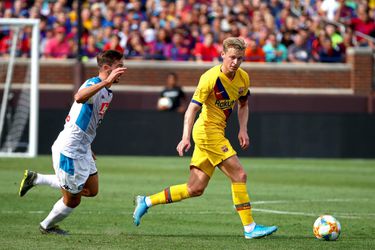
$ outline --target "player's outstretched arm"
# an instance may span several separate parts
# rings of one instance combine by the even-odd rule
[[[105,87],[109,87],[113,84],[112,83],[117,81],[121,75],[125,72],[126,68],[124,67],[120,67],[122,68],[117,68],[113,70],[112,71],[108,76],[106,79],[99,83],[85,88],[80,89],[74,96],[75,101],[78,103],[84,103],[94,95],[101,89]]]
[[[242,149],[246,149],[248,148],[250,143],[248,133],[247,128],[249,113],[248,100],[244,101],[239,101],[238,104],[238,111],[239,131],[238,137],[240,145]]]
[[[183,133],[181,141],[179,143],[176,148],[179,154],[179,156],[183,156],[184,152],[186,152],[190,149],[191,145],[190,141],[192,129],[197,112],[201,109],[201,106],[192,102],[191,102],[188,107],[187,111],[185,112],[184,121]]]

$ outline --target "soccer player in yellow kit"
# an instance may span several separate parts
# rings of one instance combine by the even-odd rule
[[[138,226],[142,217],[151,206],[176,202],[188,198],[202,195],[216,167],[220,169],[232,182],[232,196],[234,204],[244,227],[244,235],[247,239],[264,237],[271,234],[277,230],[277,226],[263,226],[255,223],[252,216],[250,201],[246,186],[247,175],[237,156],[236,152],[224,134],[226,123],[236,103],[238,104],[238,112],[239,130],[238,139],[242,149],[247,149],[249,145],[249,137],[247,131],[247,127],[249,112],[248,107],[249,85],[249,75],[239,67],[243,60],[246,43],[240,38],[231,37],[223,40],[222,64],[215,66],[204,73],[201,77],[190,104],[185,114],[182,139],[176,148],[181,157],[191,146],[191,134],[193,134],[195,146],[190,165],[190,175],[187,183],[171,186],[158,193],[148,196],[137,196],[135,209],[133,214],[134,224]],[[197,113],[202,107],[202,111],[195,123],[194,122]]]

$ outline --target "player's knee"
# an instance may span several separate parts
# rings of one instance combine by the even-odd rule
[[[89,197],[93,197],[97,196],[98,192],[98,189],[85,189],[87,188],[83,189],[82,194],[82,196]]]
[[[64,199],[64,204],[69,207],[71,208],[75,208],[76,207],[80,204],[81,200],[81,197],[79,196],[75,197],[69,197],[68,199]]]
[[[97,196],[98,192],[97,188],[96,190],[90,190],[89,193],[88,197],[93,197]]]
[[[246,172],[242,171],[236,174],[236,175],[231,177],[232,182],[245,183],[246,183],[247,179],[247,175]]]
[[[238,176],[238,181],[241,182],[245,183],[247,180],[247,176],[246,172],[241,172]]]
[[[189,189],[189,193],[191,197],[201,196],[204,193],[205,187],[195,186],[197,187],[192,187]]]

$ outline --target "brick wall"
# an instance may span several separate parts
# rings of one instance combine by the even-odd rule
[[[358,48],[354,49],[348,49],[347,64],[323,64],[319,63],[311,64],[293,64],[289,63],[283,64],[261,63],[243,63],[241,67],[249,73],[252,87],[259,88],[310,88],[315,89],[319,88],[332,89],[344,89],[351,90],[357,95],[369,95],[372,91],[373,63],[373,58],[371,49],[365,48]],[[126,61],[128,71],[119,84],[121,86],[163,86],[168,72],[172,71],[178,74],[180,84],[184,86],[196,86],[200,76],[203,72],[214,65],[210,63],[182,62],[147,61],[143,62],[139,61]],[[74,85],[78,78],[75,68],[75,60],[40,60],[40,84],[66,84]],[[20,83],[24,81],[25,77],[26,69],[24,61],[17,61],[15,71],[13,82]],[[94,62],[84,63],[82,80],[97,74],[97,68]],[[5,78],[5,74],[0,74],[0,82],[3,83]],[[4,64],[0,62],[0,66],[4,68]]]

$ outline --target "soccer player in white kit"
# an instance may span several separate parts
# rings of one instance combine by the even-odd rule
[[[82,85],[74,96],[75,100],[65,121],[64,129],[59,134],[52,147],[52,158],[55,175],[45,175],[28,170],[25,171],[25,174],[20,186],[19,195],[24,196],[29,189],[36,185],[47,185],[56,188],[61,188],[63,197],[56,202],[48,216],[40,223],[40,231],[45,234],[55,234],[66,235],[67,231],[60,229],[56,224],[65,218],[80,204],[81,196],[92,197],[98,193],[98,175],[95,160],[95,156],[91,150],[91,145],[96,135],[96,130],[102,121],[112,99],[111,85],[118,82],[120,77],[126,70],[123,64],[123,56],[120,52],[113,50],[109,50],[101,52],[97,56],[97,63],[99,67],[99,75],[89,79]]]

